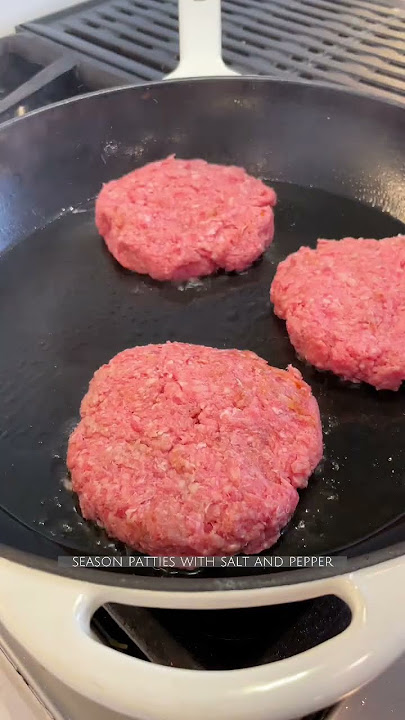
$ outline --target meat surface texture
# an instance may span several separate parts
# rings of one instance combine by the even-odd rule
[[[180,343],[167,343],[124,350],[96,372],[81,405],[81,421],[70,436],[67,461],[73,489],[78,495],[83,516],[103,526],[109,535],[142,552],[153,555],[228,555],[240,552],[257,553],[274,544],[294,512],[299,498],[297,489],[304,488],[322,456],[322,433],[317,402],[298,371],[292,367],[282,370],[274,368],[250,351],[224,350]]]
[[[271,287],[270,295],[276,315],[285,320],[290,340],[298,355],[319,369],[331,371],[345,380],[368,383],[379,389],[398,390],[405,377],[405,235],[380,240],[345,238],[339,241],[319,240],[315,250],[303,246],[279,265]]]
[[[120,178],[104,185],[96,201],[96,225],[110,252],[122,266],[137,273],[146,274],[159,281],[181,281],[214,273],[220,269],[227,271],[243,271],[258,258],[272,241],[274,233],[274,219],[273,208],[276,203],[276,194],[273,190],[238,167],[210,164],[200,159],[183,160],[170,156],[164,160],[148,164]]]

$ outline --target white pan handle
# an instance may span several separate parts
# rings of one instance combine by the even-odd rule
[[[198,77],[234,75],[238,74],[226,66],[222,58],[221,5],[221,0],[179,0],[179,29],[180,61],[176,69],[168,75],[166,79],[172,79]]]
[[[156,592],[92,584],[68,579],[33,570],[0,558],[0,620],[12,635],[44,666],[76,691],[111,709],[141,720],[178,720],[182,718],[228,720],[289,720],[329,705],[379,674],[402,652],[405,646],[405,624],[402,616],[405,603],[405,567],[403,557],[349,575],[287,586],[243,591],[189,592]],[[88,627],[94,609],[108,602],[153,607],[202,609],[256,606],[301,600],[330,593],[336,594],[349,604],[353,617],[349,628],[338,636],[304,653],[272,664],[232,671],[201,671],[177,669],[153,664],[124,655],[104,646],[93,638]]]

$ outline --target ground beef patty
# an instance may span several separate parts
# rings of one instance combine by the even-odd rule
[[[274,227],[273,207],[276,202],[275,192],[257,179],[250,176],[241,168],[209,164],[202,160],[180,160],[172,157],[146,165],[117,180],[105,184],[96,201],[96,224],[110,251],[119,263],[130,270],[149,275],[155,279],[180,281],[213,273],[219,269],[230,271],[242,271],[260,256],[273,239]]]
[[[286,320],[289,337],[297,353],[319,369],[332,371],[343,378],[356,382],[364,381],[380,389],[397,390],[405,378],[405,235],[381,240],[345,238],[339,241],[319,240],[316,251],[303,246],[279,265],[270,292],[276,315]]]
[[[295,510],[298,500],[297,488],[303,488],[322,455],[321,427],[317,403],[298,371],[291,367],[286,371],[273,368],[251,351],[221,350],[179,343],[168,343],[124,350],[96,372],[81,405],[81,421],[70,437],[67,461],[73,488],[78,494],[83,516],[102,525],[110,535],[145,553],[169,555],[208,555],[233,554],[242,551],[254,553],[272,545]]]

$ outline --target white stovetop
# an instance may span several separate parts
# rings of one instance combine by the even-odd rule
[[[50,716],[25,681],[12,664],[0,647],[0,720],[50,720]]]

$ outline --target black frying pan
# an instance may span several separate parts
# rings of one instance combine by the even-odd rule
[[[302,495],[296,514],[272,553],[287,554],[346,553],[358,559],[371,549],[400,554],[405,534],[405,392],[378,392],[366,385],[354,387],[297,360],[282,323],[273,315],[268,292],[278,262],[302,245],[314,246],[318,237],[335,238],[346,236],[387,237],[404,231],[405,209],[405,128],[403,107],[333,89],[275,81],[236,78],[169,83],[104,92],[54,106],[3,126],[0,130],[1,185],[0,330],[2,345],[0,360],[0,475],[1,541],[10,548],[26,549],[53,559],[64,549],[77,553],[118,552],[123,549],[81,519],[73,496],[64,486],[67,438],[78,419],[79,404],[94,370],[125,347],[173,340],[254,351],[278,368],[294,363],[312,387],[321,409],[325,436],[325,458]],[[94,226],[94,199],[102,183],[170,153],[183,157],[238,164],[275,187],[278,194],[275,241],[262,259],[244,274],[219,274],[191,287],[157,283],[122,269],[108,253]],[[219,577],[218,569],[205,575]]]
[[[0,479],[0,619],[23,645],[68,685],[111,708],[143,720],[176,720],[180,717],[225,720],[286,720],[329,704],[382,670],[403,650],[403,555],[405,547],[405,392],[378,392],[364,385],[355,388],[302,364],[293,353],[283,323],[274,317],[269,301],[269,287],[278,262],[302,244],[314,245],[318,237],[341,237],[348,234],[381,237],[402,232],[405,218],[405,130],[403,107],[334,89],[276,81],[235,78],[166,83],[100,93],[45,109],[0,128],[0,299]],[[103,553],[122,550],[80,519],[73,496],[63,487],[68,434],[78,419],[78,406],[95,369],[125,347],[171,339],[224,347],[250,348],[275,366],[297,365],[320,403],[325,433],[325,460],[302,495],[296,514],[274,551],[278,554],[343,553],[350,557],[344,572],[368,566],[351,576],[328,577],[325,569],[273,572],[208,570],[202,577],[163,577],[156,571],[121,573],[84,569],[63,570],[55,560],[63,552]],[[260,262],[242,275],[216,275],[189,289],[156,283],[123,270],[108,254],[94,227],[93,204],[102,183],[174,151],[179,156],[240,165],[275,186],[279,197],[275,241]],[[182,608],[223,608],[298,600],[327,593],[347,600],[354,620],[343,634],[301,655],[268,665],[220,674],[174,670],[148,664],[102,647],[88,636],[92,610],[107,602]],[[71,582],[67,575],[90,582]],[[25,566],[49,571],[37,574]]]
[[[404,232],[405,212],[405,127],[403,106],[330,88],[261,79],[228,78],[167,83],[103,92],[56,105],[0,127],[0,195],[2,218],[0,237],[1,352],[0,357],[0,539],[7,555],[35,565],[45,557],[48,569],[59,571],[54,561],[61,552],[116,553],[126,550],[80,518],[74,496],[66,487],[65,455],[69,433],[77,422],[80,402],[94,370],[127,346],[172,340],[253,350],[277,367],[296,364],[312,387],[320,406],[325,432],[325,458],[302,495],[297,512],[271,554],[348,554],[354,567],[401,554],[405,537],[405,425],[404,392],[378,392],[365,385],[355,387],[308,367],[296,358],[283,323],[274,316],[269,300],[269,288],[278,262],[303,244],[314,246],[318,237],[335,238],[351,236],[382,237]],[[102,183],[171,153],[187,158],[200,157],[213,162],[240,165],[276,188],[279,199],[274,243],[258,263],[244,274],[219,274],[190,287],[160,284],[122,269],[110,256],[94,226],[94,200]],[[180,4],[180,66],[174,73],[227,71],[220,58],[219,3],[215,0],[183,0]],[[215,587],[234,573],[241,588],[256,582],[291,582],[297,571],[257,578],[257,571],[208,570],[202,578],[160,578],[151,569],[120,577],[120,583],[152,582],[152,587]],[[30,550],[31,557],[15,553]]]

